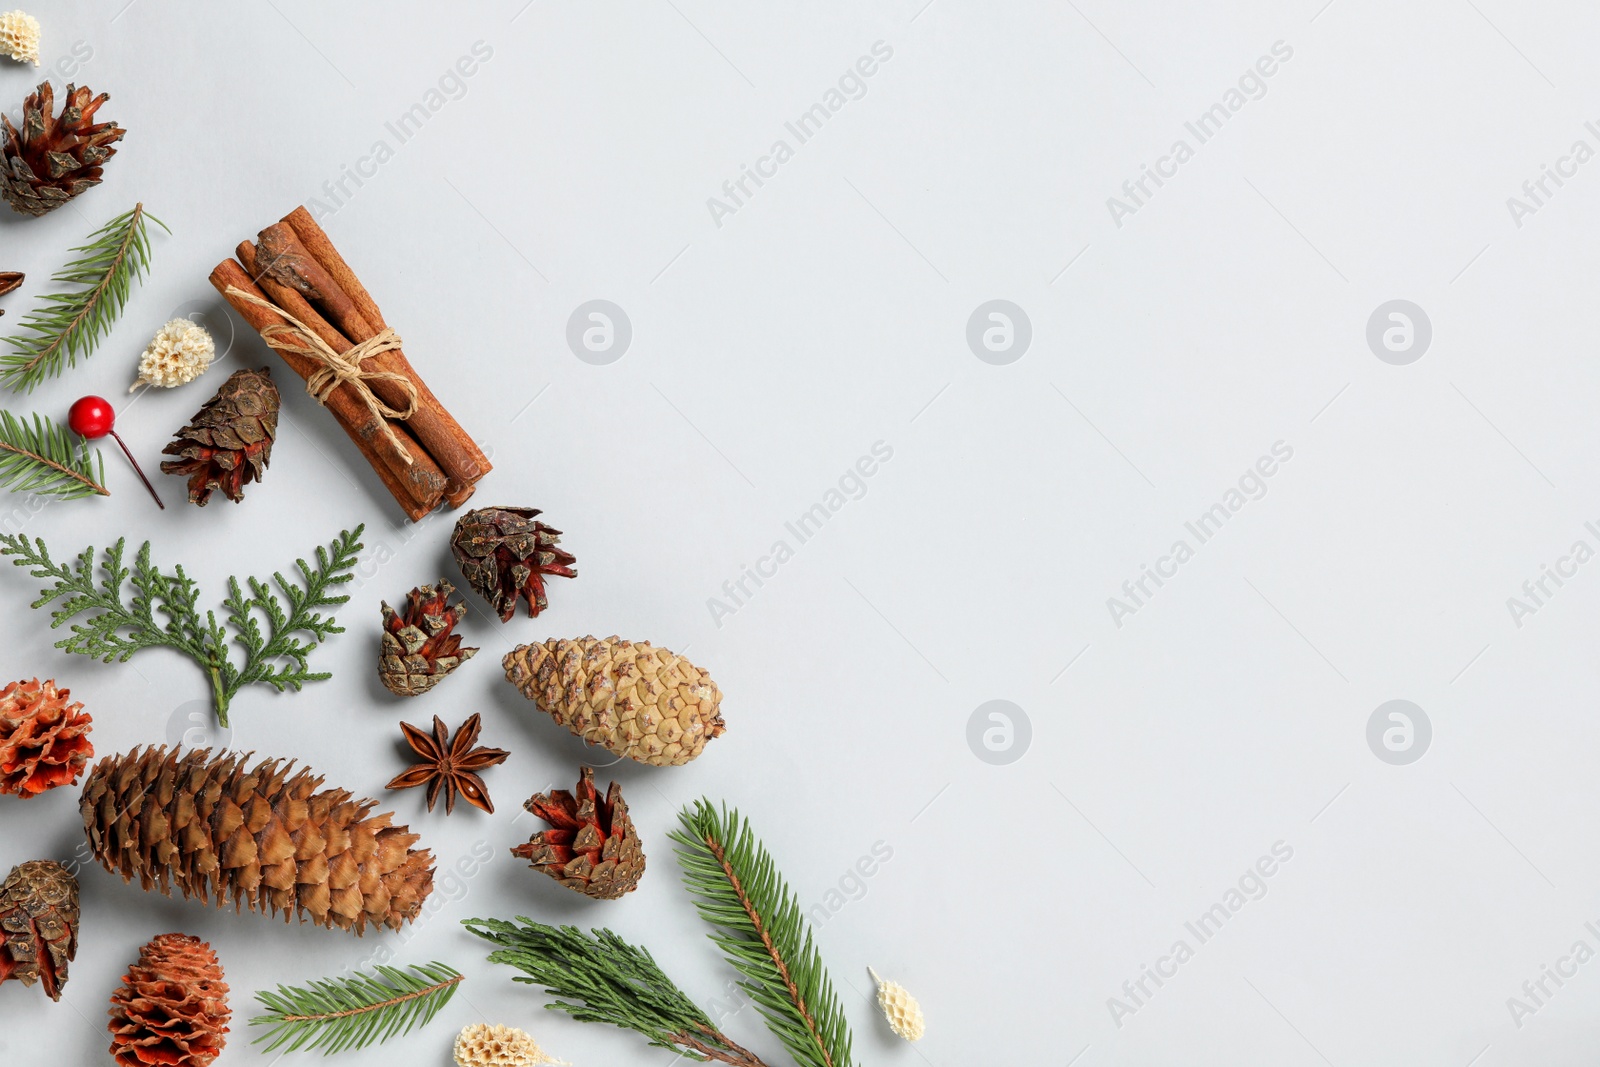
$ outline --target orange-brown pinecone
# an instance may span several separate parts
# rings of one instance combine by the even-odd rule
[[[472,510],[458,520],[451,541],[452,550],[470,587],[489,601],[504,623],[514,617],[519,597],[527,601],[529,618],[548,608],[544,576],[576,577],[575,557],[557,546],[562,532],[536,520],[540,509],[512,507],[491,507]]]
[[[616,899],[636,889],[645,869],[646,858],[618,783],[613,781],[603,802],[598,799],[592,768],[584,766],[575,794],[562,789],[531,797],[523,807],[550,824],[552,828],[535,834],[528,843],[512,849],[513,854],[530,861],[530,866],[552,877],[563,885],[596,899]]]
[[[257,370],[244,369],[235,372],[163,450],[163,454],[181,457],[161,463],[163,473],[189,476],[188,495],[190,502],[204,507],[214,489],[236,503],[242,501],[243,487],[251,481],[260,481],[268,465],[277,426],[280,404],[280,395],[267,367]]]
[[[27,682],[15,681],[0,690],[0,794],[15,794],[27,799],[54,787],[75,783],[94,750],[88,736],[93,721],[80,702],[69,702],[70,689],[57,689],[54,680],[41,682],[36,678]]]
[[[40,217],[102,181],[102,165],[117,153],[114,146],[127,132],[112,122],[94,123],[96,112],[110,97],[106,94],[94,95],[90,89],[69,84],[59,118],[54,113],[54,90],[47,81],[25,100],[21,130],[0,114],[0,196],[20,213]]]
[[[453,631],[467,613],[465,603],[449,604],[449,597],[456,591],[448,581],[441,579],[437,587],[423,585],[408,593],[404,616],[396,612],[384,601],[382,605],[383,628],[379,677],[388,689],[400,696],[415,696],[427,691],[476,653],[478,648],[462,647],[461,636]]]
[[[74,876],[60,864],[49,860],[34,860],[16,866],[0,887],[0,983],[15,978],[27,987],[41,981],[45,993],[57,1002],[68,979],[68,963],[76,956],[79,922],[79,886]]]
[[[272,914],[297,912],[303,921],[363,933],[368,924],[395,929],[417,917],[433,885],[432,853],[410,848],[419,839],[389,813],[369,815],[378,803],[339,789],[318,790],[324,779],[288,760],[269,759],[247,767],[251,754],[137,747],[126,754],[100,760],[85,783],[79,807],[93,855],[108,870],[170,896],[174,887],[185,897]]]
[[[231,1015],[223,973],[218,957],[207,942],[189,935],[168,932],[153,939],[141,948],[137,962],[131,965],[122,985],[112,994],[108,1028],[112,1036],[110,1051],[116,1063],[125,1067],[208,1067],[224,1050]]]

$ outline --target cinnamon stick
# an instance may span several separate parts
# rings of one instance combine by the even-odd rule
[[[379,306],[339,252],[323,229],[302,205],[281,220],[294,231],[301,243],[328,272],[353,302],[356,308],[368,322],[381,331],[387,324]],[[411,366],[401,350],[395,354],[418,389],[420,404],[439,413],[449,424],[478,471],[470,480],[477,481],[492,469],[492,464],[473,439],[458,424]]]
[[[384,420],[373,413],[350,385],[339,385],[329,399],[340,398],[339,408],[355,415],[364,433],[370,434],[375,448],[383,463],[407,485],[409,495],[414,502],[431,510],[436,507],[449,487],[448,478],[405,426]],[[326,344],[337,351],[346,351],[353,345],[295,290],[273,280],[262,268],[254,246],[245,240],[235,249],[239,261],[263,289],[267,298],[306,325]],[[315,361],[296,353],[279,353],[305,378],[319,367]],[[404,453],[389,438],[385,428],[392,430],[404,446]]]
[[[409,519],[416,521],[432,511],[439,501],[445,479],[435,466],[430,476],[425,466],[432,465],[418,444],[407,443],[421,459],[408,468],[381,432],[384,424],[342,386],[331,394],[327,405],[356,447],[369,462]],[[225,260],[214,269],[209,280],[251,327],[258,331],[284,321],[265,309],[227,295],[228,288],[235,288],[262,299],[269,299],[254,283],[241,265],[232,260]],[[303,379],[316,369],[310,360],[292,353],[278,352],[279,356]]]
[[[287,220],[260,231],[260,252],[271,275],[298,290],[326,313],[329,319],[355,344],[363,343],[387,327],[374,301],[307,212],[302,220],[292,213]],[[480,479],[491,468],[488,459],[427,387],[400,349],[372,357],[367,363],[375,369],[403,375],[417,389],[416,411],[407,421],[450,480],[452,495]],[[371,381],[372,390],[391,407],[403,408],[410,400],[398,382],[380,380]],[[299,220],[311,238],[308,244],[292,224]]]

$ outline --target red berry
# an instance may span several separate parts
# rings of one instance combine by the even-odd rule
[[[104,437],[113,432],[115,413],[112,406],[106,399],[96,396],[84,396],[74,403],[69,410],[68,421],[69,426],[73,431],[86,438],[95,439]]]

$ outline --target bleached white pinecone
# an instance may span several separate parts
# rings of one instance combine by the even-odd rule
[[[40,46],[41,28],[37,19],[19,10],[0,14],[0,53],[18,62],[31,63],[36,66],[40,65]]]
[[[204,327],[188,319],[178,318],[169,321],[159,330],[141,356],[138,378],[128,392],[133,392],[143,385],[172,388],[195,380],[209,367],[215,356],[215,342]]]
[[[458,1067],[540,1067],[544,1065],[564,1065],[566,1061],[561,1061],[549,1056],[528,1033],[516,1028],[481,1023],[468,1025],[458,1035],[454,1048],[454,1059]]]
[[[883,979],[869,966],[869,974],[877,986],[877,1001],[893,1032],[907,1041],[915,1042],[921,1039],[925,1032],[925,1018],[917,1001],[906,989],[895,982]]]

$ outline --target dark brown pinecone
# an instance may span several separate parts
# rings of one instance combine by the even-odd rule
[[[465,616],[467,609],[465,603],[449,604],[449,597],[456,591],[448,581],[441,579],[437,587],[423,585],[408,593],[404,615],[397,613],[385,601],[382,605],[383,627],[380,678],[389,690],[401,696],[414,696],[426,692],[476,653],[478,648],[462,647],[461,636],[453,630]]]
[[[576,795],[563,789],[533,796],[523,807],[550,824],[552,828],[535,834],[528,843],[512,849],[513,854],[529,861],[532,868],[547,874],[563,885],[596,899],[616,899],[636,889],[645,869],[646,857],[617,782],[613,781],[603,802],[598,799],[591,767],[582,767]]]
[[[18,979],[26,987],[41,981],[45,994],[58,1002],[68,977],[68,963],[76,956],[79,922],[79,887],[75,877],[60,864],[49,860],[36,860],[17,865],[0,887],[0,984],[9,979]]]
[[[113,1039],[109,1050],[119,1067],[208,1067],[224,1050],[231,1013],[227,998],[229,991],[218,956],[205,940],[179,933],[168,933],[154,938],[141,948],[138,960],[130,967],[122,985],[112,994],[109,1027]]]
[[[243,487],[251,481],[260,481],[269,462],[278,420],[280,397],[268,368],[236,371],[178,434],[162,451],[181,458],[161,463],[163,473],[189,476],[188,495],[190,502],[204,507],[214,489],[236,503],[242,501]]]
[[[473,510],[458,520],[450,545],[469,586],[487,599],[504,622],[514,617],[519,597],[527,599],[529,617],[535,617],[548,606],[544,575],[577,576],[571,567],[576,557],[557,547],[561,532],[535,520],[540,509],[513,507],[493,507]]]
[[[0,196],[20,213],[40,217],[101,182],[103,164],[117,152],[113,146],[127,132],[112,122],[94,123],[95,114],[110,96],[69,84],[59,118],[54,113],[54,91],[47,81],[25,100],[21,130],[11,124],[9,118],[0,114]]]

